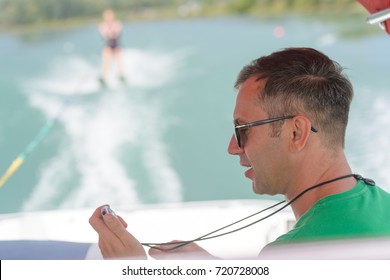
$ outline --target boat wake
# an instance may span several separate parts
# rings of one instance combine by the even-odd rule
[[[58,124],[46,140],[56,147],[55,155],[41,165],[38,182],[28,200],[24,203],[23,211],[67,208],[95,207],[106,202],[119,207],[145,202],[176,202],[182,200],[182,189],[180,179],[172,165],[164,138],[170,125],[175,121],[168,113],[169,92],[162,92],[158,89],[172,80],[178,71],[183,54],[177,53],[156,53],[138,50],[124,50],[124,57],[127,85],[122,84],[116,77],[114,68],[105,89],[98,83],[99,67],[82,58],[75,56],[53,62],[46,75],[29,82],[25,90],[31,105],[39,110],[49,119],[56,119]]]

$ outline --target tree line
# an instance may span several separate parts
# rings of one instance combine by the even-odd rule
[[[137,13],[150,9],[157,11],[164,9],[177,9],[177,7],[185,5],[196,5],[202,8],[197,10],[199,16],[203,16],[209,14],[213,14],[211,10],[218,10],[219,13],[244,14],[274,8],[285,11],[312,8],[320,8],[326,6],[358,5],[355,0],[0,0],[0,26],[4,27],[11,26],[45,23],[52,21],[95,18],[99,17],[104,9],[110,8],[116,11],[121,17],[125,19]]]

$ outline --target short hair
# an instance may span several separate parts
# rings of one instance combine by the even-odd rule
[[[324,54],[312,48],[287,48],[254,60],[249,64],[243,67],[238,76],[235,85],[237,89],[248,79],[252,77],[265,81],[265,88],[259,88],[258,95],[262,107],[269,117],[275,117],[300,114],[307,116],[311,121],[313,126],[318,130],[322,141],[328,148],[344,147],[346,127],[348,122],[349,110],[353,95],[353,90],[351,82],[342,72],[344,68]],[[273,135],[276,136],[280,134],[281,123],[273,125]]]

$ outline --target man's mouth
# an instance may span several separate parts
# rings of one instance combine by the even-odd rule
[[[248,165],[241,165],[243,166],[247,168],[249,168],[245,171],[244,175],[246,175],[244,176],[252,180],[253,176],[253,170],[252,166]]]

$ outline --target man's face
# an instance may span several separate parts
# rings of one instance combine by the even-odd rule
[[[283,170],[283,162],[285,159],[285,155],[282,143],[281,138],[271,137],[272,128],[269,123],[264,125],[256,126],[240,130],[241,140],[241,146],[240,148],[234,136],[232,136],[228,149],[229,154],[240,156],[240,165],[248,168],[244,175],[252,181],[252,187],[254,192],[258,194],[269,194],[271,195],[283,192],[278,188],[281,184],[280,180]],[[268,119],[269,117],[266,112],[262,109],[257,93],[260,88],[264,87],[264,81],[258,81],[253,77],[245,81],[240,88],[237,96],[235,109],[233,115],[235,124],[244,124],[260,120]]]

